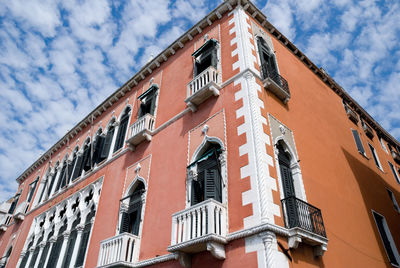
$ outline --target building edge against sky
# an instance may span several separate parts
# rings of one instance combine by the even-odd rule
[[[0,246],[1,265],[25,267],[116,267],[120,266],[137,267],[156,265],[168,267],[223,267],[259,267],[320,266],[337,267],[342,265],[376,267],[399,266],[400,258],[396,246],[400,244],[398,219],[400,144],[388,133],[333,80],[323,69],[316,66],[275,28],[251,2],[232,0],[224,2],[157,56],[53,146],[17,179],[20,184],[16,197],[1,205]]]

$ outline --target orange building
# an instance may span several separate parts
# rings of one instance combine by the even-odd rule
[[[400,210],[396,200],[400,200],[400,144],[386,131],[323,70],[313,63],[269,22],[259,9],[247,0],[229,0],[224,2],[152,60],[79,123],[17,178],[19,187],[15,197],[0,205],[0,267],[309,267],[399,267],[400,225]]]

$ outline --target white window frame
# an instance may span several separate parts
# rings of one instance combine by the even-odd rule
[[[374,161],[377,167],[382,171],[383,171],[383,167],[382,166],[379,158],[375,148],[368,142],[368,145],[372,154],[372,156],[374,159]],[[376,158],[376,162],[375,160]]]
[[[388,259],[392,266],[396,267],[400,267],[400,256],[395,243],[394,242],[394,241],[389,228],[386,221],[385,217],[379,213],[373,210],[372,211],[374,220],[376,224],[378,231],[379,235],[380,235],[383,246],[388,257]],[[388,254],[382,238],[382,235],[378,227],[378,224],[375,218],[374,214],[379,215],[383,220],[383,228],[385,231],[385,233],[390,243],[391,247],[392,250],[397,262],[398,262],[398,265],[396,265],[390,262],[389,256]]]

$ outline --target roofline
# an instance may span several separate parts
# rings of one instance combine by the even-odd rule
[[[73,128],[69,131],[57,142],[19,176],[16,180],[19,183],[23,182],[36,168],[50,158],[59,149],[80,132],[96,118],[104,112],[140,82],[150,75],[164,62],[165,62],[187,43],[191,41],[195,36],[202,33],[202,30],[221,18],[223,14],[231,10],[238,5],[242,6],[245,11],[249,13],[261,26],[281,43],[285,46],[297,57],[327,85],[344,100],[356,110],[365,121],[380,135],[393,144],[400,146],[400,143],[392,136],[363,109],[334,79],[321,68],[319,68],[279,31],[268,21],[266,16],[249,0],[226,0],[208,14],[201,20],[178,38],[174,42],[146,64],[132,77],[99,105]]]

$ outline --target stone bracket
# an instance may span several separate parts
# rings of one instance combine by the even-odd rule
[[[223,260],[226,258],[225,252],[224,245],[214,242],[208,242],[207,245],[207,251],[211,251],[210,252],[216,259]]]

